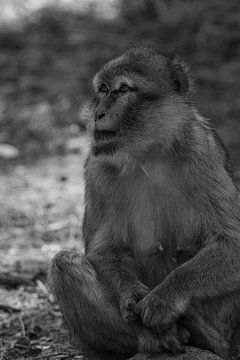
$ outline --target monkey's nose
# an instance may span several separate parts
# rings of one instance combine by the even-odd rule
[[[101,113],[97,113],[95,117],[95,121],[97,121],[103,118],[106,114],[107,113],[103,112]]]

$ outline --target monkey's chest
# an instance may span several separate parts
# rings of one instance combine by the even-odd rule
[[[129,225],[132,229],[132,236],[130,240],[132,243],[132,247],[139,264],[139,270],[144,274],[143,277],[149,286],[153,286],[161,281],[175,268],[195,255],[196,251],[196,247],[194,241],[194,227],[196,222],[191,209],[184,199],[180,197],[176,191],[170,194],[162,191],[158,191],[148,194],[143,194],[139,197],[135,207],[129,217]]]
[[[186,235],[189,222],[191,209],[186,204],[183,199],[179,196],[177,192],[167,193],[162,189],[152,192],[147,192],[135,198],[134,206],[131,206],[132,212],[129,217],[129,225],[132,227],[134,235],[134,247],[136,251],[150,254],[155,252],[158,248],[160,252],[165,248],[174,250],[174,249],[182,246],[184,241],[186,244]]]

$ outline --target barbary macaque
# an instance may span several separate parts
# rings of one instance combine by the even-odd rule
[[[50,286],[58,301],[70,330],[90,359],[126,359],[132,356],[136,359],[147,359],[150,354],[156,354],[153,359],[171,359],[170,353],[179,354],[177,360],[183,359],[181,352],[187,350],[184,359],[226,359],[230,357],[232,340],[240,320],[240,207],[239,194],[233,181],[230,162],[221,142],[207,120],[198,113],[191,98],[191,82],[185,67],[182,63],[145,48],[134,48],[106,64],[94,78],[93,82],[95,97],[92,103],[89,124],[91,145],[85,167],[85,213],[83,225],[83,236],[85,244],[85,255],[72,251],[61,251],[53,259],[49,273]]]

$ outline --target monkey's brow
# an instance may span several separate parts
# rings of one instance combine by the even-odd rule
[[[126,68],[121,66],[120,68],[116,69],[108,69],[108,71],[105,70],[105,71],[96,75],[93,81],[93,85],[95,89],[97,92],[100,86],[103,83],[110,87],[115,79],[119,77],[120,78],[122,77],[127,79],[133,83],[128,85],[131,89],[133,91],[137,90],[136,86],[136,82],[144,83],[146,81],[146,77],[143,70],[138,68],[131,68],[133,69]]]

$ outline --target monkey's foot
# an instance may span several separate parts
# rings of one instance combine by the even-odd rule
[[[157,335],[146,329],[143,330],[139,335],[138,341],[139,351],[143,352],[154,353],[168,352],[169,353],[176,354],[185,352],[185,348],[184,345],[188,343],[190,335],[189,331],[182,327],[181,326],[173,325],[167,332],[161,335]]]

